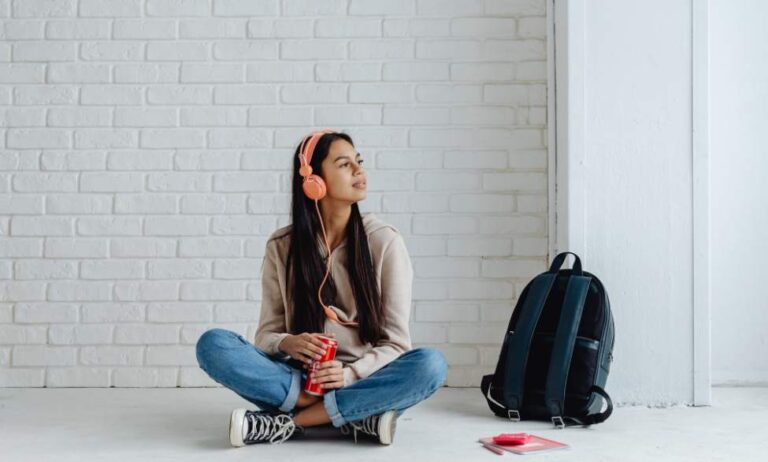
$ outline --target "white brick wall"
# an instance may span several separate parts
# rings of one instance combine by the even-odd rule
[[[481,375],[493,369],[505,326],[518,294],[533,275],[545,270],[547,260],[546,1],[492,0],[330,0],[0,0],[0,312],[0,386],[79,386],[160,387],[216,385],[195,366],[194,344],[203,331],[217,325],[253,337],[259,314],[261,265],[267,235],[289,219],[290,155],[300,137],[312,128],[333,127],[349,132],[367,161],[371,194],[361,207],[398,226],[405,236],[416,271],[412,325],[414,345],[439,347],[450,361],[449,386],[478,386]]]

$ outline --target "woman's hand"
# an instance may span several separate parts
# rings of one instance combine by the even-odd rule
[[[321,388],[326,389],[335,389],[344,387],[343,365],[340,361],[334,360],[330,360],[318,364],[317,368],[313,374],[313,382],[321,384]]]
[[[284,338],[278,346],[279,350],[289,355],[293,358],[304,363],[308,364],[317,359],[321,358],[325,351],[326,345],[319,337],[335,337],[334,333],[325,334],[309,333],[304,333],[296,335],[289,335]]]

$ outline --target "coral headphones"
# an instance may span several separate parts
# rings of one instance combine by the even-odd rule
[[[359,326],[358,322],[346,322],[339,319],[335,311],[323,303],[321,292],[330,272],[332,261],[333,252],[330,248],[318,202],[326,196],[327,190],[325,182],[320,176],[313,174],[313,170],[310,164],[316,146],[320,138],[326,134],[337,133],[336,131],[328,129],[324,129],[314,132],[304,138],[299,149],[299,156],[300,164],[299,173],[303,178],[303,182],[302,186],[304,194],[310,199],[314,201],[328,255],[326,266],[326,272],[318,289],[317,296],[320,303],[327,317],[340,325]]]
[[[317,201],[325,197],[327,191],[325,183],[323,179],[317,175],[313,175],[313,170],[310,164],[316,145],[320,138],[326,134],[335,133],[333,130],[325,129],[312,133],[309,137],[305,137],[301,145],[299,153],[299,159],[301,164],[299,172],[303,179],[303,191],[308,198]]]

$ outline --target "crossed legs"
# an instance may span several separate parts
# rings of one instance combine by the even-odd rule
[[[300,410],[294,417],[294,422],[298,425],[307,427],[326,424],[332,422],[324,406],[322,396],[315,396],[307,394],[302,390],[299,395],[295,408]]]
[[[301,391],[301,372],[280,361],[276,361],[234,332],[216,328],[204,333],[197,342],[197,358],[201,368],[217,382],[231,389],[245,399],[266,410],[273,411],[294,412],[294,420],[296,424],[307,427],[331,423],[336,427],[393,409],[400,413],[430,396],[444,382],[448,363],[439,351],[429,348],[419,348],[408,351],[370,376],[353,384],[320,397],[309,395]]]

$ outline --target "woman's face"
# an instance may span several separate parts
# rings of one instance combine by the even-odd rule
[[[338,139],[331,143],[328,154],[321,164],[322,175],[327,187],[327,197],[335,200],[353,203],[363,200],[367,197],[367,184],[366,173],[362,166],[363,159],[352,144],[342,139]]]

